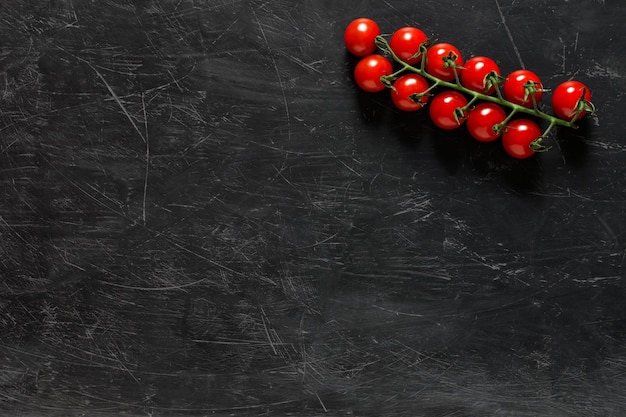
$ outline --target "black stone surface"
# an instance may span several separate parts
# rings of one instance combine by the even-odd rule
[[[9,416],[323,416],[626,416],[626,141],[625,137],[626,3],[617,0],[333,1],[154,0],[150,1],[2,0],[0,14],[0,413]],[[350,73],[355,61],[343,48],[344,25],[361,15],[376,19],[385,33],[413,24],[438,39],[456,44],[465,56],[486,55],[496,59],[505,74],[523,66],[537,73],[548,88],[573,77],[590,85],[598,111],[577,130],[560,129],[552,138],[553,150],[521,162],[508,158],[497,143],[477,144],[464,131],[442,132],[429,121],[427,113],[406,115],[394,110],[387,94],[358,93]]]

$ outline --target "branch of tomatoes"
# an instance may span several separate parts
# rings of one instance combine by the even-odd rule
[[[561,83],[552,93],[551,100],[553,115],[542,111],[539,107],[542,96],[546,92],[538,76],[530,70],[520,69],[503,78],[496,62],[490,58],[482,56],[473,57],[465,62],[458,48],[448,43],[437,43],[431,46],[429,38],[420,29],[413,27],[403,27],[391,34],[388,40],[380,34],[379,26],[372,19],[360,18],[350,23],[344,33],[345,45],[350,52],[362,58],[355,68],[355,81],[360,88],[369,92],[377,92],[389,87],[394,105],[402,111],[416,111],[428,106],[431,119],[440,128],[450,130],[466,124],[470,135],[480,141],[489,142],[501,137],[505,152],[516,158],[527,158],[535,153],[550,149],[542,143],[554,126],[576,128],[576,122],[586,114],[595,112],[589,88],[579,81],[571,80]],[[543,132],[535,121],[536,118],[547,120],[548,125]],[[519,117],[528,114],[531,118]],[[378,48],[383,54],[375,53]]]

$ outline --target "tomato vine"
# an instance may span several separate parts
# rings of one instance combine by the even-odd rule
[[[590,90],[582,83],[572,80],[563,83],[557,87],[552,96],[552,105],[555,115],[540,110],[539,103],[545,90],[538,76],[529,70],[518,70],[503,78],[495,61],[486,57],[473,57],[464,63],[461,53],[455,46],[448,43],[429,44],[428,38],[418,28],[404,27],[393,33],[389,41],[382,35],[376,23],[370,19],[371,28],[360,27],[358,46],[373,51],[377,49],[383,52],[365,56],[357,66],[354,77],[361,88],[373,92],[382,90],[386,87],[391,89],[394,104],[402,111],[416,111],[429,104],[431,118],[436,125],[445,129],[453,129],[464,123],[475,109],[492,112],[490,116],[476,117],[468,126],[473,137],[482,141],[492,141],[506,133],[506,143],[517,141],[527,148],[522,152],[510,152],[503,140],[504,147],[510,155],[517,158],[525,158],[539,151],[548,150],[541,142],[556,125],[576,129],[576,122],[586,114],[595,111]],[[516,122],[522,114],[547,121],[547,126],[542,132],[532,120],[523,119],[524,123]],[[354,23],[347,27],[345,35],[347,50],[355,49],[348,40],[355,37]],[[509,109],[508,115],[492,106],[505,107]],[[430,99],[434,90],[442,88],[443,92]],[[494,123],[486,127],[492,131],[485,131],[485,123]],[[377,88],[362,88],[363,84]],[[392,60],[398,69],[393,71]],[[491,102],[491,107],[482,105]],[[356,20],[363,24],[363,18]],[[537,136],[529,139],[529,135]]]

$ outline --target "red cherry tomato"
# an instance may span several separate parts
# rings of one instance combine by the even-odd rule
[[[352,21],[346,28],[344,34],[344,42],[348,51],[354,55],[363,57],[373,53],[377,49],[374,40],[381,33],[378,24],[373,20],[366,18],[359,18]]]
[[[393,33],[389,41],[389,45],[392,51],[403,61],[411,65],[419,63],[422,59],[422,54],[418,55],[420,51],[420,44],[426,44],[428,39],[425,33],[419,29],[414,27],[403,27]]]
[[[383,56],[377,54],[373,54],[361,59],[357,64],[354,71],[355,80],[358,86],[363,90],[369,92],[377,92],[385,89],[385,85],[379,80],[382,76],[391,74],[393,70],[391,62]]]
[[[481,56],[471,58],[465,62],[463,71],[461,73],[461,81],[462,85],[471,90],[490,95],[495,92],[495,86],[486,84],[486,77],[489,73],[494,72],[499,76],[501,73],[497,63],[490,58]]]
[[[406,74],[397,79],[394,83],[391,93],[392,101],[398,109],[405,111],[415,111],[420,109],[425,106],[429,99],[428,95],[421,96],[417,102],[410,99],[411,95],[423,93],[430,87],[425,78],[417,74]]]
[[[542,133],[539,127],[534,121],[526,119],[517,119],[508,123],[502,136],[502,144],[506,152],[511,156],[518,159],[524,159],[531,156],[536,152],[530,146],[532,142],[541,137]]]
[[[502,90],[505,98],[510,101],[528,108],[533,108],[533,102],[532,95],[527,93],[526,86],[527,83],[534,83],[536,90],[534,94],[536,103],[538,104],[543,95],[541,82],[538,76],[530,70],[521,69],[511,73],[504,82],[502,86]]]
[[[440,128],[450,130],[457,128],[465,122],[466,114],[459,114],[460,110],[468,104],[467,98],[457,91],[445,91],[436,95],[431,101],[429,107],[429,112],[431,120]]]
[[[451,55],[456,58],[454,62],[461,67],[464,63],[460,51],[454,46],[448,43],[439,43],[430,47],[427,52],[426,59],[425,70],[430,74],[437,77],[442,80],[447,81],[451,81],[455,79],[455,72],[453,66],[444,66],[445,62],[444,58]],[[456,71],[460,73],[462,68],[457,68]]]
[[[484,142],[492,141],[498,138],[502,134],[493,129],[506,119],[506,113],[499,105],[489,102],[485,102],[477,105],[469,114],[466,125],[471,136],[477,140]]]
[[[572,80],[561,83],[552,93],[552,107],[556,116],[567,121],[571,121],[579,119],[587,113],[586,107],[584,101],[591,103],[592,94],[588,87],[579,81]],[[582,111],[577,115],[579,106],[581,106]]]

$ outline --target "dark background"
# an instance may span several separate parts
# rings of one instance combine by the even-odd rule
[[[626,3],[616,0],[334,1],[148,0],[2,0],[0,11],[0,413],[10,416],[354,415],[359,416],[626,416],[626,270],[626,144],[625,137]],[[552,151],[520,162],[506,156],[498,143],[478,144],[464,131],[440,132],[424,114],[401,114],[393,109],[387,92],[374,95],[357,92],[351,73],[355,60],[344,51],[342,36],[346,23],[361,15],[376,19],[385,33],[413,24],[437,39],[454,43],[464,54],[493,56],[506,74],[523,66],[536,72],[548,88],[573,77],[590,85],[598,113],[585,119],[579,130],[561,129],[551,137]]]

